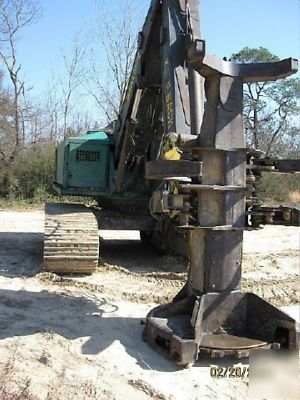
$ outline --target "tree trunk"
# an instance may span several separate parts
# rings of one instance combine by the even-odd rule
[[[254,113],[253,130],[253,137],[254,147],[257,148],[259,147],[258,136],[258,119],[257,106],[255,103],[254,109]]]

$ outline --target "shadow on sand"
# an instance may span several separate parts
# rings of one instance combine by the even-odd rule
[[[165,255],[150,245],[139,240],[104,240],[100,237],[100,264],[105,263],[127,269],[129,271],[140,273],[163,272],[171,270],[174,272],[181,272],[185,270],[186,262],[179,257]],[[4,232],[0,232],[0,275],[9,278],[27,276],[34,276],[41,271],[42,267],[43,249],[43,233]]]
[[[68,340],[72,340],[89,337],[81,347],[82,354],[91,355],[99,354],[117,340],[123,345],[127,353],[137,361],[141,368],[171,372],[180,369],[175,363],[166,359],[162,356],[149,348],[148,344],[143,342],[142,337],[143,326],[140,318],[115,316],[119,309],[116,305],[108,303],[105,298],[72,295],[47,291],[35,292],[23,290],[0,290],[0,340],[20,336],[32,335],[43,332],[50,332],[60,335]],[[43,233],[2,233],[0,235],[0,276],[10,278],[30,276],[34,276],[41,271],[43,246]],[[141,273],[161,270],[163,262],[161,253],[140,241],[114,240],[101,241],[102,261]],[[236,360],[214,360],[213,364],[222,365],[232,365]],[[208,366],[212,364],[210,359],[203,358],[194,365],[197,366]]]
[[[81,353],[87,355],[97,355],[107,348],[116,340],[122,344],[129,355],[134,358],[141,368],[170,372],[180,369],[175,363],[165,358],[151,349],[142,339],[143,326],[140,318],[123,317],[113,316],[119,310],[116,305],[107,302],[105,298],[92,299],[82,296],[72,296],[45,291],[39,292],[33,292],[22,290],[17,291],[7,290],[0,290],[0,340],[17,336],[33,335],[37,333],[47,332],[60,335],[68,340],[72,340],[89,337],[81,348]],[[233,359],[228,360],[203,358],[195,364],[195,367],[206,367],[212,364],[220,366],[227,366],[242,361]],[[248,362],[243,359],[243,363]]]
[[[107,302],[105,298],[90,299],[84,296],[73,296],[50,292],[45,290],[41,292],[34,292],[22,290],[17,291],[9,290],[0,290],[0,340],[17,336],[22,337],[39,333],[47,332],[60,335],[68,340],[72,340],[89,337],[81,346],[81,353],[87,355],[97,355],[110,346],[116,339],[122,344],[129,355],[134,358],[143,369],[149,369],[169,371],[177,371],[177,366],[168,360],[164,359],[152,350],[142,339],[143,326],[140,318],[118,317],[113,315],[119,308],[115,305]]]
[[[27,276],[33,276],[40,272],[41,268],[43,253],[43,233],[4,232],[0,232],[0,276],[8,277],[9,278]]]

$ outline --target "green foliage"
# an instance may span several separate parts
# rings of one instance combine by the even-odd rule
[[[240,63],[255,63],[270,62],[274,62],[279,61],[279,58],[275,55],[271,53],[268,49],[262,47],[256,48],[252,48],[246,47],[237,53],[236,53],[231,56],[231,60]]]
[[[246,83],[244,87],[244,118],[246,137],[249,146],[263,150],[267,155],[274,156],[289,156],[290,151],[295,152],[300,151],[300,139],[296,119],[299,112],[300,86],[300,82],[299,78],[289,78],[276,81],[268,82]],[[239,52],[232,55],[231,60],[240,63],[251,63],[274,62],[279,61],[278,57],[265,48],[261,47],[257,49],[246,47]]]
[[[34,147],[29,147],[24,149],[17,155],[9,172],[10,180],[9,178],[8,197],[12,199],[20,198],[29,199],[34,198],[40,201],[44,200],[50,195],[54,193],[52,186],[55,176],[55,145],[52,143],[44,143]]]
[[[15,160],[8,166],[3,165],[0,169],[0,207],[28,208],[34,206],[42,207],[46,201],[72,203],[94,204],[94,199],[85,197],[67,196],[59,196],[54,190],[52,186],[55,179],[55,143],[43,142],[36,146],[29,146],[17,154]]]

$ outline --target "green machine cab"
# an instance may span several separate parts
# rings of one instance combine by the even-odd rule
[[[112,186],[115,174],[113,151],[114,141],[112,136],[103,131],[88,131],[85,135],[77,137],[71,137],[66,139],[57,146],[56,155],[56,179],[54,185],[57,192],[64,195],[91,196],[98,196],[109,193]]]

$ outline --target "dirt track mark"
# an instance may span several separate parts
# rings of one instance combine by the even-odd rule
[[[252,292],[256,294],[266,300],[279,307],[294,304],[298,304],[300,295],[299,290],[299,280],[295,279],[295,277],[289,277],[291,278],[282,279],[274,280],[276,279],[262,280],[263,279],[256,280],[242,279],[242,288],[246,291]]]
[[[51,284],[60,288],[69,288],[73,291],[74,289],[82,293],[98,293],[105,296],[110,299],[117,298],[132,302],[143,303],[143,304],[152,303],[160,304],[170,302],[181,288],[185,281],[187,275],[182,273],[178,274],[171,273],[171,278],[163,279],[169,273],[152,273],[143,275],[123,270],[119,274],[118,269],[115,265],[114,267],[108,267],[104,273],[101,272],[101,276],[102,284],[86,282],[81,281],[76,278],[68,278],[59,276],[53,273],[44,272],[37,275],[38,280],[47,285]],[[277,306],[283,306],[291,304],[297,304],[299,301],[299,291],[297,279],[293,276],[289,276],[282,279],[264,279],[242,278],[242,289],[256,294]],[[120,279],[120,274],[126,275],[126,282]]]

